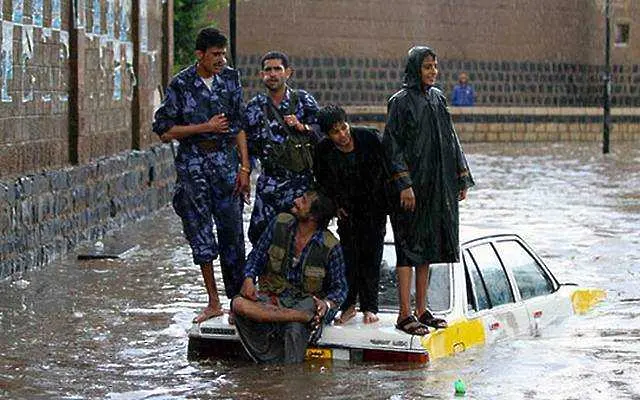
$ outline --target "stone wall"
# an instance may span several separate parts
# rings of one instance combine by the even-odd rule
[[[501,61],[469,61],[444,59],[439,61],[440,72],[437,85],[441,87],[449,99],[459,71],[467,71],[476,92],[478,106],[530,106],[591,107],[601,104],[603,88],[600,77],[603,69],[598,66],[565,63]],[[290,82],[291,86],[309,90],[320,103],[332,102],[347,105],[385,105],[388,98],[401,87],[404,65],[404,58],[392,59],[338,57],[319,57],[305,58],[293,56],[291,61],[295,70]],[[640,64],[628,66],[616,66],[612,88],[612,103],[614,107],[640,107]],[[258,76],[260,55],[238,56],[238,66],[241,71],[247,99],[264,89]]]
[[[515,142],[566,141],[601,141],[603,134],[603,112],[601,108],[557,107],[450,107],[450,112],[457,132],[462,142]],[[640,141],[640,108],[618,108],[612,110],[612,129],[609,136],[612,141]],[[386,108],[378,106],[354,106],[345,108],[352,124],[374,126],[383,132],[386,118]]]
[[[259,57],[269,50],[280,49],[292,57],[296,68],[295,83],[300,88],[309,88],[319,100],[353,104],[384,105],[386,100],[400,85],[406,52],[413,44],[429,44],[437,51],[441,70],[440,85],[449,94],[460,72],[467,71],[478,95],[478,104],[483,106],[594,106],[601,103],[602,84],[600,76],[604,62],[604,18],[601,8],[602,0],[449,0],[399,1],[371,0],[269,0],[264,2],[237,2],[237,63],[243,73],[248,95],[263,88],[255,83]],[[633,0],[613,0],[612,27],[619,23],[629,23],[630,39],[626,45],[612,45],[613,79],[613,100],[616,106],[639,106],[640,61],[640,2]],[[211,14],[211,20],[228,32],[228,7]]]
[[[135,151],[98,159],[87,164],[31,174],[12,179],[0,181],[0,275],[0,279],[45,264],[69,251],[82,241],[99,239],[105,232],[120,227],[125,223],[142,217],[166,205],[171,199],[175,177],[172,153],[168,144],[141,151]]]
[[[134,0],[0,0],[0,278],[41,265],[63,254],[83,240],[94,240],[109,230],[147,214],[169,203],[174,179],[173,158],[169,147],[160,145],[156,135],[151,132],[152,113],[160,98],[160,88],[168,82],[173,56],[170,49],[173,1]]]

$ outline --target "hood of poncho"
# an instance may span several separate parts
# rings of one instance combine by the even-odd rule
[[[420,91],[422,88],[421,69],[424,58],[428,55],[432,55],[436,59],[436,53],[428,46],[414,46],[409,51],[403,79],[403,88],[413,88]]]

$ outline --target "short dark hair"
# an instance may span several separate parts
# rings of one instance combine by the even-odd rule
[[[211,47],[222,48],[226,47],[228,42],[227,37],[223,34],[216,28],[208,27],[200,30],[197,36],[196,41],[196,50],[202,51],[204,52]]]
[[[320,229],[326,230],[331,220],[336,215],[336,206],[332,199],[322,192],[317,190],[310,190],[306,194],[316,196],[310,206],[310,212],[316,221]]]
[[[287,55],[282,52],[278,51],[270,51],[268,52],[262,56],[261,61],[261,69],[265,67],[264,66],[265,61],[274,59],[278,59],[282,61],[282,64],[285,69],[289,67],[289,60]]]
[[[333,127],[337,123],[342,122],[346,122],[347,118],[346,111],[338,105],[333,104],[329,104],[322,108],[317,112],[316,116],[317,122],[322,132],[327,134]]]

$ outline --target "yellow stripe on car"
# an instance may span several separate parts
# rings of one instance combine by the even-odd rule
[[[587,288],[578,288],[572,293],[571,298],[572,303],[575,314],[583,314],[589,311],[596,304],[605,298],[606,298],[606,293],[603,289]]]
[[[448,356],[465,350],[470,347],[483,344],[485,343],[485,333],[482,319],[462,319],[450,322],[447,328],[437,330],[422,339],[421,344],[428,352],[431,360]]]

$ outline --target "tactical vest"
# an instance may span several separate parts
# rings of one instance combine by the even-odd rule
[[[268,250],[268,259],[265,273],[259,277],[259,289],[277,294],[282,293],[285,289],[289,289],[295,297],[311,294],[322,298],[326,295],[323,291],[323,283],[326,273],[326,266],[330,252],[339,242],[331,232],[324,230],[322,243],[313,242],[310,249],[302,263],[302,283],[301,287],[292,286],[287,279],[287,272],[292,266],[293,255],[290,255],[290,244],[296,234],[289,228],[295,217],[287,213],[282,213],[277,216],[277,220],[271,245]]]
[[[311,133],[300,133],[295,129],[290,127],[284,122],[283,118],[278,109],[272,103],[263,106],[264,120],[267,129],[269,129],[269,120],[275,119],[282,127],[286,135],[286,137],[283,143],[270,143],[271,148],[267,151],[267,155],[262,161],[263,166],[268,170],[278,167],[284,168],[292,171],[298,173],[312,168],[313,160],[313,146]],[[289,106],[286,115],[290,115],[294,114],[297,106],[299,95],[298,91],[293,90],[291,93]],[[267,102],[271,102],[271,100],[267,95]]]

